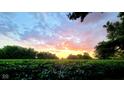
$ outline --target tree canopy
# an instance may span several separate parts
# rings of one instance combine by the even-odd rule
[[[58,59],[58,57],[54,54],[47,52],[39,52],[41,53],[37,53],[37,58],[40,59]]]
[[[97,57],[105,59],[106,58],[115,57],[115,58],[117,57],[124,58],[124,13],[119,13],[118,17],[119,17],[120,20],[115,22],[111,22],[109,21],[102,27],[106,28],[107,32],[107,39],[108,39],[107,41],[103,41],[99,43],[96,47],[96,55]]]
[[[70,54],[67,58],[68,59],[92,59],[92,57],[86,52],[82,55],[83,54],[74,55]]]
[[[34,49],[30,48],[26,49],[28,48],[24,48],[19,46],[5,46],[4,48],[0,49],[0,58],[3,59],[15,59],[13,58],[18,59],[26,59],[35,58],[36,53],[37,53]]]
[[[18,46],[6,46],[0,49],[0,59],[36,59],[34,58],[43,59],[47,59],[45,58],[50,59],[57,59],[57,56],[54,54],[47,52],[38,52],[36,51],[32,48],[25,48]]]

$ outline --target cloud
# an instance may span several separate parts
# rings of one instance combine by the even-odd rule
[[[87,18],[85,18],[83,23],[86,24],[96,23],[97,22],[111,20],[112,18],[113,17],[114,17],[115,20],[117,17],[117,13],[112,12],[114,13],[106,12],[94,12],[96,13],[91,13],[87,16],[85,17]],[[110,15],[114,15],[112,16]]]
[[[113,18],[113,13],[102,13],[104,14],[98,13],[93,13],[87,16],[85,19],[84,23],[81,23],[77,21],[71,21],[67,18],[66,13],[12,13],[12,15],[9,14],[9,13],[5,14],[0,14],[0,35],[4,35],[4,38],[0,36],[2,43],[0,41],[0,44],[3,44],[4,40],[8,40],[8,42],[6,41],[6,44],[10,44],[9,42],[12,41],[12,44],[15,44],[27,47],[31,47],[41,51],[43,50],[56,51],[70,50],[79,51],[93,51],[97,43],[101,41],[106,39],[106,34],[107,34],[104,28],[102,27],[108,20],[110,18],[113,20],[117,14],[116,15],[115,13]]]

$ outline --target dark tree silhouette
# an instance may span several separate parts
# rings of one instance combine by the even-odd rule
[[[41,53],[37,53],[37,58],[40,59],[58,59],[58,57],[54,54],[47,52],[39,52]]]
[[[35,58],[36,53],[37,52],[33,50],[35,49],[27,48],[29,49],[18,46],[5,46],[4,48],[0,49],[0,58],[3,59],[26,59]]]
[[[108,59],[113,56],[114,56],[115,50],[116,52],[115,47],[115,43],[111,41],[106,42],[105,41],[98,43],[98,45],[96,47],[96,57],[102,59],[106,59],[107,58]]]
[[[124,58],[124,13],[119,13],[118,18],[119,16],[120,20],[116,22],[110,22],[108,21],[104,27],[105,27],[107,31],[107,35],[108,41],[104,41],[99,43],[96,47],[96,53],[99,58],[103,58],[103,59],[112,57],[116,57],[119,56],[120,58]]]
[[[77,55],[73,55],[71,54],[66,58],[69,59],[79,59]]]
[[[75,19],[80,18],[81,22],[83,22],[84,18],[90,13],[88,12],[72,12],[74,13],[69,13],[68,16],[70,20],[77,20]]]
[[[31,48],[25,48],[18,46],[6,46],[1,49],[0,50],[0,59],[33,59],[37,58],[48,59],[57,59],[57,56],[54,54],[47,52],[42,52],[38,53],[38,52]]]
[[[86,51],[83,55],[82,59],[92,59],[92,58]]]
[[[68,59],[92,59],[92,57],[86,52],[82,55],[83,54],[74,55],[70,54],[67,58]]]

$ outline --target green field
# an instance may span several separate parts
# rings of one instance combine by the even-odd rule
[[[33,59],[1,59],[0,62],[0,79],[17,80],[112,80],[116,79],[117,80],[124,79],[124,60],[55,60]]]

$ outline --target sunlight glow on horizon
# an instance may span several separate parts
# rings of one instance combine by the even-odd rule
[[[51,12],[45,13],[23,13],[25,12],[3,13],[1,11],[0,16],[0,48],[5,46],[8,45],[15,45],[24,47],[29,48],[33,48],[37,51],[41,51],[48,52],[55,54],[60,58],[66,58],[68,55],[73,54],[73,55],[82,54],[82,56],[84,52],[89,52],[90,56],[94,57],[94,47],[100,42],[106,39],[106,29],[103,28],[103,24],[104,26],[108,20],[113,21],[117,20],[117,15],[118,13],[107,12],[102,14],[101,13],[97,13],[95,12],[90,14],[85,18],[83,24],[82,22],[81,24],[79,20],[73,21],[75,20],[69,20],[67,16],[67,13],[61,13],[63,12],[57,13],[49,13]]]
[[[62,50],[52,49],[48,49],[42,50],[44,49],[40,50],[42,49],[36,51],[41,52],[49,52],[55,54],[56,54],[57,57],[61,59],[62,58],[67,58],[70,54],[75,55],[79,54],[83,55],[84,52],[90,53],[89,54],[92,58],[96,58],[94,56],[94,50],[90,51],[87,51],[83,50],[85,51],[81,50],[67,50],[69,49]]]

